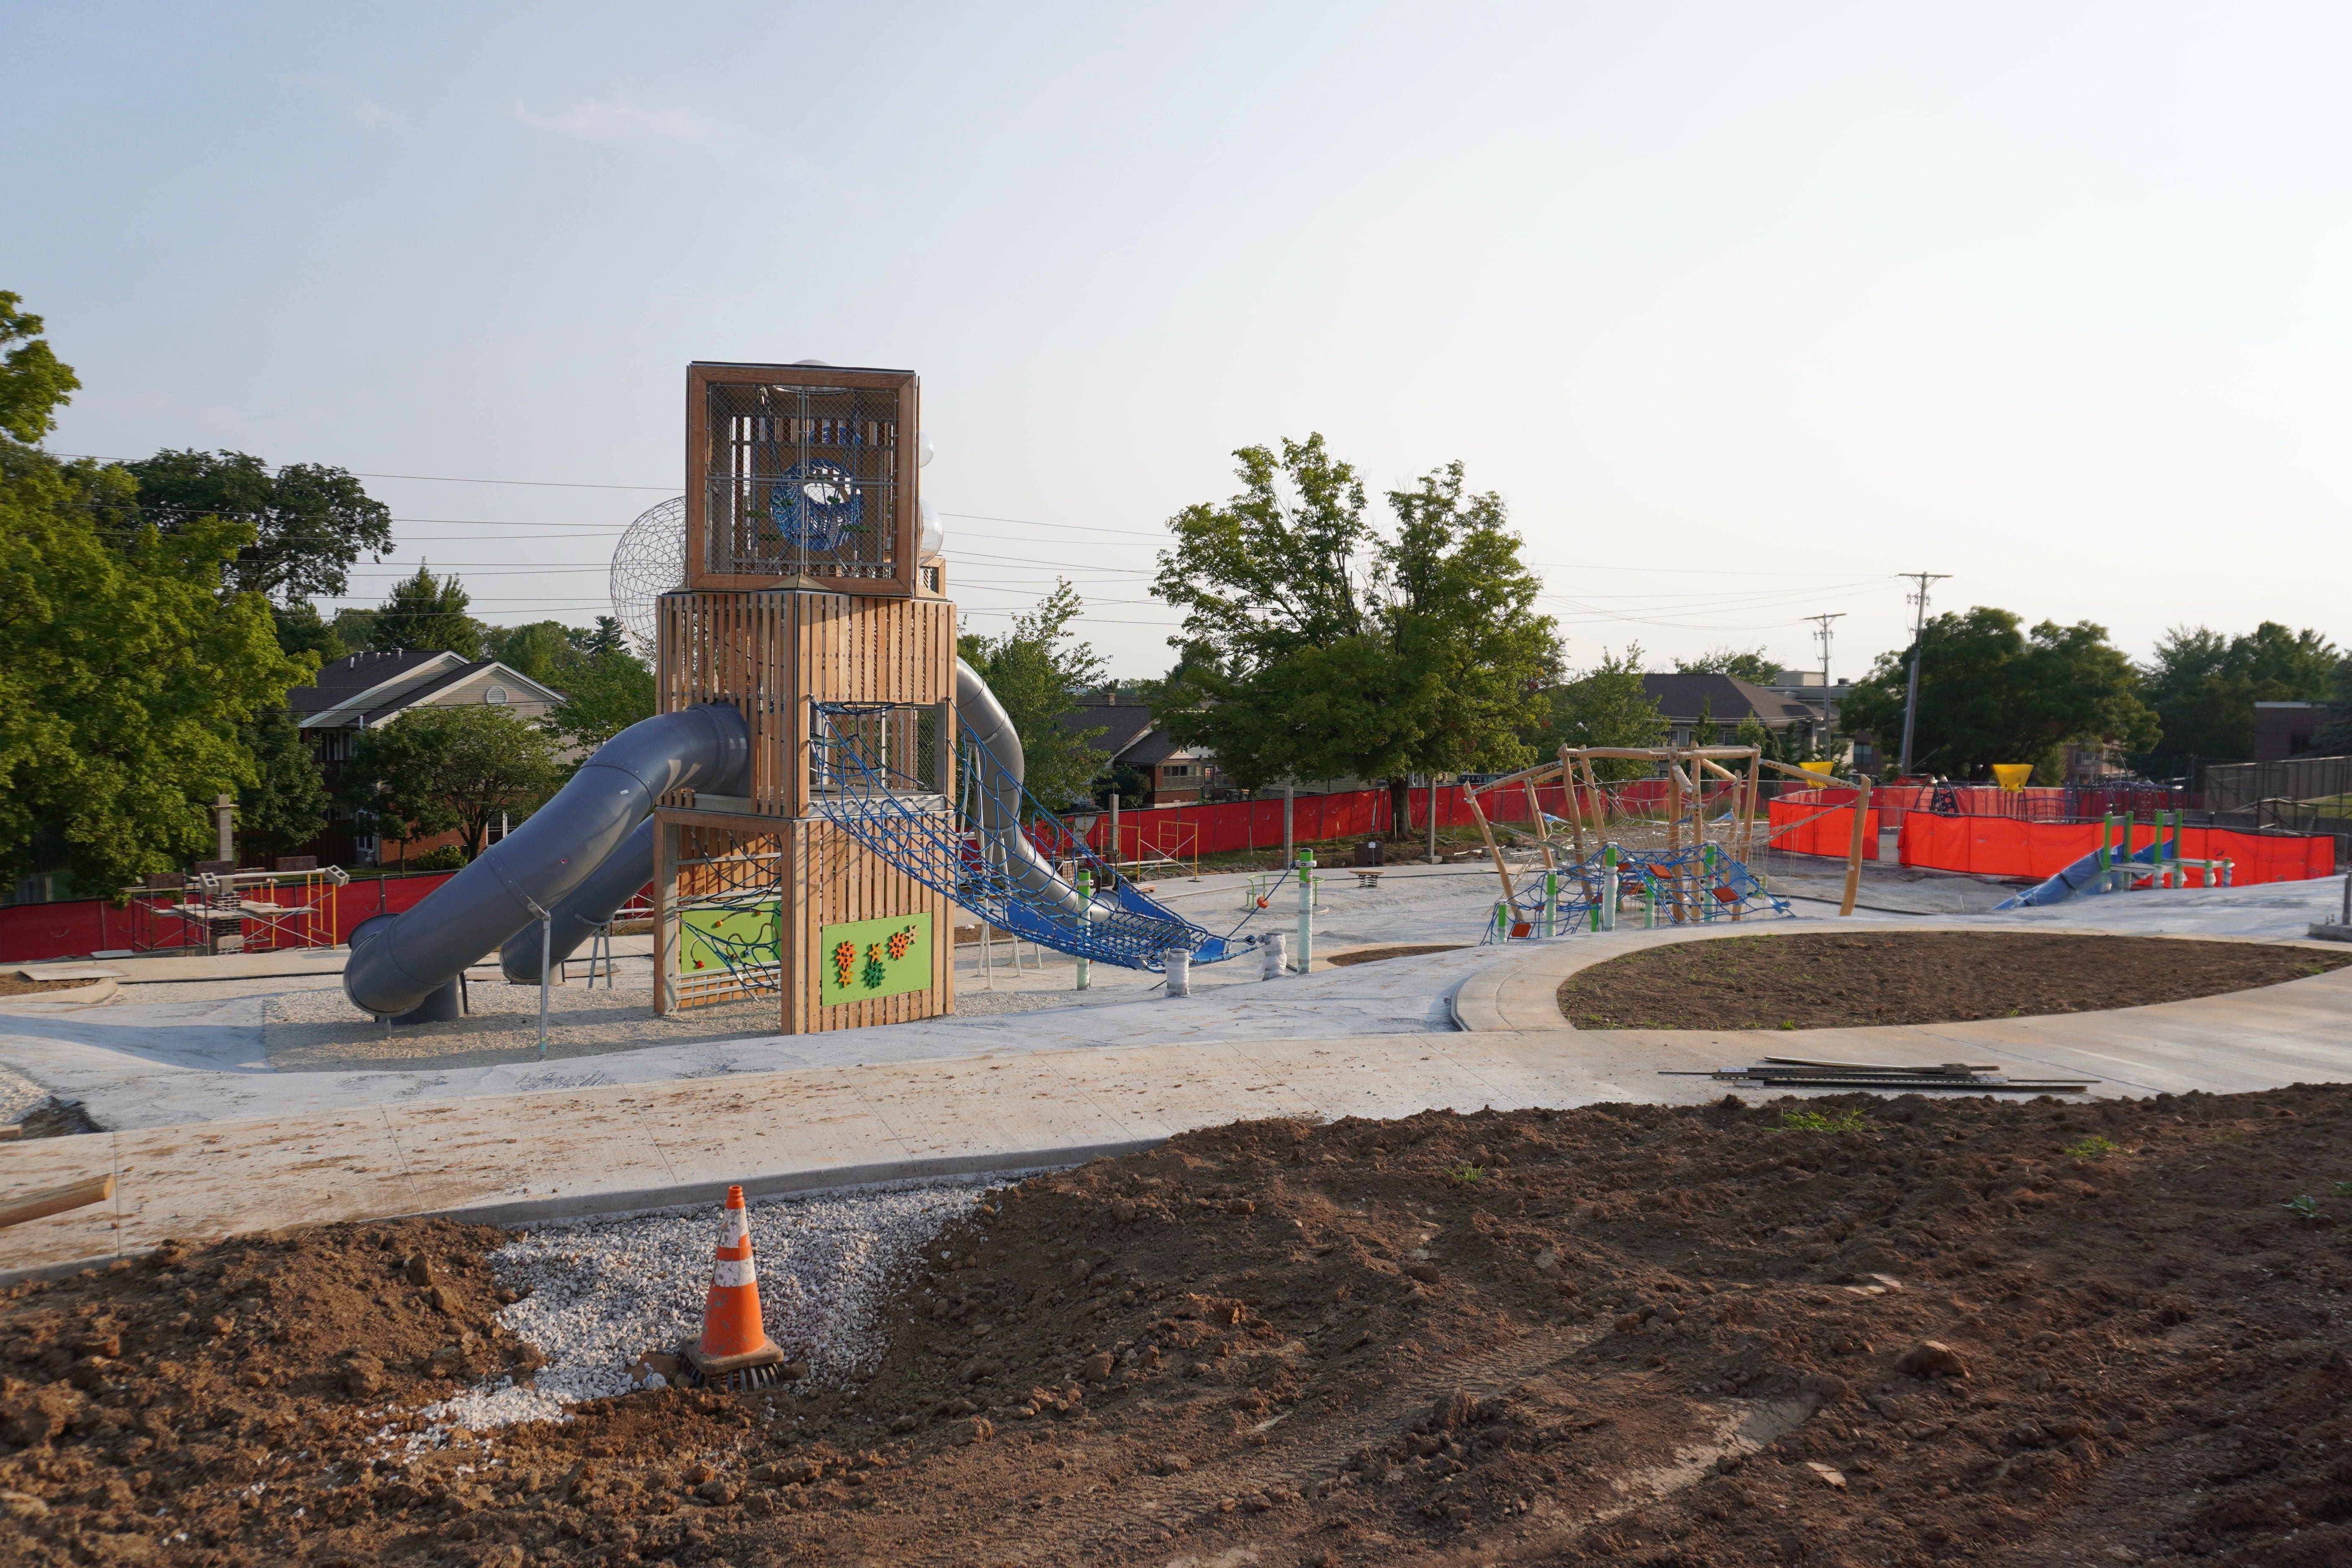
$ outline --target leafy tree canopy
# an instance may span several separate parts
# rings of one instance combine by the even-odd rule
[[[263,855],[287,855],[326,830],[330,800],[322,775],[307,740],[290,714],[281,708],[265,709],[240,727],[240,741],[254,763],[254,776],[239,788],[236,824],[239,840],[248,852]]]
[[[16,296],[0,294],[0,342],[15,342],[0,376],[0,877],[65,868],[84,883],[114,889],[146,872],[172,869],[208,852],[213,837],[209,801],[257,781],[258,769],[238,730],[281,702],[288,686],[310,679],[316,664],[281,652],[266,603],[254,594],[223,594],[223,569],[252,538],[249,524],[209,518],[169,537],[138,521],[134,480],[121,468],[60,461],[30,444],[52,428],[52,411],[79,383],[35,337],[40,321],[18,311]]]
[[[1411,489],[1386,492],[1393,531],[1374,529],[1359,474],[1317,436],[1235,452],[1243,490],[1223,503],[1195,503],[1170,521],[1175,542],[1160,555],[1154,595],[1186,611],[1181,635],[1170,641],[1187,653],[1183,666],[1149,694],[1171,738],[1213,751],[1222,770],[1252,789],[1282,778],[1354,776],[1386,781],[1401,823],[1411,774],[1517,766],[1530,755],[1519,733],[1541,721],[1541,685],[1558,668],[1555,622],[1533,610],[1540,584],[1522,562],[1499,495],[1466,493],[1460,462],[1432,470]]]
[[[1725,647],[1709,649],[1694,658],[1675,660],[1676,672],[1686,674],[1720,673],[1758,685],[1769,685],[1777,679],[1781,666],[1762,647],[1748,651]]]
[[[1081,694],[1104,681],[1108,664],[1086,643],[1076,639],[1069,627],[1083,611],[1082,598],[1067,580],[1058,580],[1054,590],[1031,611],[1015,617],[1010,632],[992,637],[967,631],[959,636],[958,654],[985,681],[1012,721],[1024,753],[1024,781],[1029,790],[1049,811],[1088,801],[1108,753],[1090,743],[1105,732],[1105,726],[1076,731],[1063,724],[1062,716],[1076,709]]]
[[[21,311],[21,296],[0,289],[0,347],[7,351],[0,356],[0,431],[20,443],[36,444],[55,428],[54,409],[67,404],[80,384],[70,367],[59,363],[44,337],[44,319]]]
[[[1663,744],[1671,723],[1643,686],[1642,649],[1634,643],[1618,657],[1604,649],[1596,666],[1548,690],[1542,724],[1531,736],[1537,752],[1549,753],[1563,746],[1646,747]],[[1595,759],[1594,774],[1604,783],[1650,777],[1653,765],[1636,759]]]
[[[2170,774],[2184,767],[2191,757],[2229,762],[2252,759],[2255,701],[2327,701],[2331,698],[2343,656],[2326,637],[2309,628],[2296,633],[2277,623],[2262,622],[2252,633],[2228,637],[2202,626],[2175,626],[2158,642],[2154,659],[2142,671],[2142,698],[2155,710],[2161,732],[2152,750],[2135,759],[2145,772]]]
[[[585,755],[631,725],[654,714],[656,691],[653,671],[624,646],[611,646],[591,655],[573,650],[547,680],[564,694],[564,701],[541,721],[551,734]]]
[[[485,627],[467,614],[471,599],[454,573],[437,580],[422,563],[415,575],[398,584],[366,625],[367,647],[379,651],[404,649],[451,651],[471,661],[482,658]]]
[[[2158,737],[2157,715],[2140,700],[2137,674],[2099,626],[2085,621],[2068,626],[2044,621],[2025,631],[2020,617],[2005,610],[1979,607],[1935,616],[1925,626],[1913,756],[1915,769],[1957,778],[1982,777],[1993,763],[2032,763],[2037,783],[2062,779],[2065,747],[2122,743],[2127,750],[2147,751]],[[1873,734],[1890,751],[1902,731],[1909,649],[1885,652],[1842,706],[1842,723],[1852,732]]]
[[[454,830],[462,832],[469,859],[485,847],[488,824],[501,812],[524,816],[561,785],[562,775],[550,735],[503,706],[482,703],[416,707],[380,728],[361,732],[341,779],[341,795],[364,829],[404,845],[415,839]]]
[[[171,449],[127,466],[138,482],[141,517],[165,534],[179,532],[207,515],[250,523],[253,536],[226,574],[225,591],[259,593],[283,605],[316,595],[337,598],[348,592],[350,570],[363,552],[380,562],[394,549],[389,508],[369,497],[358,479],[340,468],[310,464],[289,464],[273,471],[260,458],[231,451],[205,452]]]

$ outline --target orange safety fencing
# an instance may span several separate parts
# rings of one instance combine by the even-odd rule
[[[1850,855],[1853,827],[1853,804],[1859,792],[1843,787],[1799,790],[1766,802],[1772,849],[1845,859]],[[1863,859],[1876,860],[1880,829],[1880,815],[1874,805],[1864,813]]]
[[[2044,879],[2099,848],[2102,823],[2050,823],[1970,816],[1938,816],[1916,810],[1906,816],[1898,839],[1898,860],[1903,865],[1990,877]],[[2223,829],[2192,826],[2181,830],[2181,855],[2189,859],[2228,858],[2235,862],[2232,881],[2239,885],[2320,878],[2334,874],[2334,839],[2327,836],[2289,837],[2250,834]],[[2134,851],[2158,840],[2158,829],[2151,823],[2133,826],[2129,845]]]

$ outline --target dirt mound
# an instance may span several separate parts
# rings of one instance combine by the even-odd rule
[[[1939,1023],[2122,1008],[2224,994],[2321,973],[2352,963],[2352,955],[2309,947],[2171,939],[2010,932],[1816,933],[1715,938],[1656,947],[1597,963],[1569,977],[1557,991],[1562,1014],[1578,1028],[1797,1029]]]
[[[673,1389],[582,1405],[574,1421],[423,1443],[413,1407],[454,1387],[431,1371],[529,1365],[489,1321],[496,1287],[464,1250],[496,1246],[499,1233],[427,1223],[328,1228],[289,1242],[241,1242],[11,1294],[0,1488],[26,1561],[309,1562],[1150,1563],[1768,1563],[2121,1561],[2179,1554],[2290,1567],[2352,1561],[2352,1372],[2341,1321],[2351,1278],[2334,1182],[2352,1177],[2352,1091],[2331,1088],[2083,1106],[1900,1098],[1423,1116],[1399,1122],[1242,1123],[1005,1189],[943,1233],[885,1310],[893,1348],[868,1383],[730,1396]],[[408,1251],[440,1257],[441,1301],[398,1265]]]

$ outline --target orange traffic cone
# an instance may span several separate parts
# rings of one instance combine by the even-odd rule
[[[763,1331],[747,1213],[740,1185],[730,1186],[700,1338],[680,1348],[689,1383],[711,1382],[729,1387],[755,1387],[774,1382],[785,1354]]]

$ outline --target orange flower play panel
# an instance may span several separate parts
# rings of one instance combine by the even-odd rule
[[[827,1005],[926,989],[932,984],[931,961],[932,922],[929,911],[825,925],[822,931],[821,1003]]]

